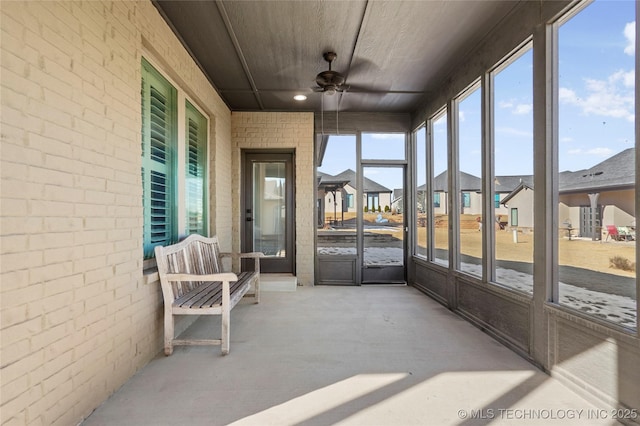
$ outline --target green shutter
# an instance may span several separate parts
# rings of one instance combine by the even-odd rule
[[[206,235],[207,230],[206,223],[206,183],[205,185],[206,173],[207,143],[207,120],[192,104],[187,101],[186,106],[186,201],[186,230],[187,234],[195,233]]]
[[[176,142],[177,106],[177,94],[175,88],[150,65],[144,58],[142,64],[142,171],[144,222],[144,252],[145,258],[152,257],[154,247],[158,245],[165,245],[173,243],[177,237],[174,203],[174,147]]]

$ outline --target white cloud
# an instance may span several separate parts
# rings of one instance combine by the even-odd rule
[[[626,24],[623,32],[625,37],[627,40],[627,45],[624,50],[624,53],[631,56],[635,55],[635,38],[636,22],[634,21]]]
[[[559,89],[559,100],[560,102],[564,102],[572,104],[576,104],[580,101],[579,100],[576,94],[573,90],[567,88],[561,87]]]
[[[520,115],[525,115],[529,114],[532,110],[534,105],[530,104],[518,104],[513,112],[513,114]]]
[[[622,79],[624,86],[633,89],[635,86],[635,74],[634,70],[628,71],[626,72],[621,70],[616,74],[620,74],[620,78]]]
[[[508,100],[503,100],[498,102],[498,107],[500,108],[507,109],[511,110],[511,113],[517,115],[526,115],[532,111],[532,104],[517,103],[513,98]]]
[[[561,142],[565,143],[574,141],[574,138],[570,137],[561,137],[560,139],[560,143]]]
[[[635,120],[634,107],[634,71],[619,70],[611,75],[605,80],[600,80],[587,78],[584,80],[586,92],[585,96],[579,96],[576,91],[565,87],[559,88],[559,98],[560,102],[576,106],[581,109],[584,115],[592,115],[627,119],[629,121]]]
[[[461,111],[460,109],[459,114],[459,120],[460,122],[464,122],[465,120],[465,115],[464,111]]]
[[[571,149],[566,152],[571,155],[588,155],[608,158],[613,155],[615,151],[609,148],[605,147],[598,147],[585,150],[579,148]]]

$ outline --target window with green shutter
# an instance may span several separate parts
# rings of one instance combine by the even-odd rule
[[[185,185],[186,195],[186,234],[197,233],[202,235],[206,235],[206,195],[205,190],[207,147],[207,120],[190,102],[186,101],[186,181]]]
[[[175,194],[174,155],[177,127],[177,96],[176,89],[143,58],[142,63],[142,176],[143,190],[144,228],[144,258],[152,257],[154,246],[170,244],[176,240],[177,234],[174,205]]]

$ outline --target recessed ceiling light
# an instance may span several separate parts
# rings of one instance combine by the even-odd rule
[[[296,101],[303,101],[307,99],[307,96],[303,95],[299,94],[301,95],[295,95],[294,98]]]

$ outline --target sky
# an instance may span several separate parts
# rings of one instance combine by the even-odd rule
[[[635,116],[635,2],[631,0],[597,0],[559,26],[559,169],[575,171],[590,167],[635,144],[634,120]],[[532,50],[528,50],[496,72],[494,77],[495,97],[495,175],[514,175],[533,174]],[[459,104],[460,136],[460,170],[477,176],[481,175],[480,143],[481,131],[480,89],[470,92]],[[355,151],[355,136],[331,136],[321,171],[335,175],[348,168],[356,170]],[[378,135],[364,134],[363,139],[363,157],[369,159],[395,159],[402,157],[403,135]],[[436,175],[446,168],[446,118],[434,123],[434,164]],[[385,169],[364,170],[366,176],[392,189],[402,187],[401,175]],[[417,136],[424,138],[424,130]],[[419,177],[418,184],[425,183]]]

